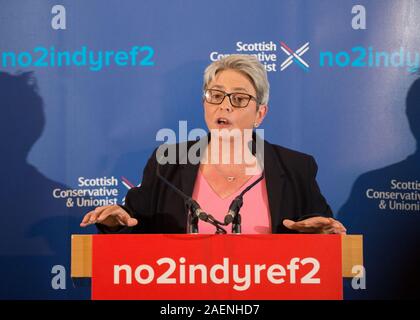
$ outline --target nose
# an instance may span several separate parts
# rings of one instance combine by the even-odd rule
[[[221,104],[220,105],[220,110],[222,110],[226,109],[227,112],[232,112],[233,110],[233,108],[231,104],[230,100],[228,96],[225,96],[225,97]]]

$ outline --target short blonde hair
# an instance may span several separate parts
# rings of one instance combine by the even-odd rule
[[[257,105],[264,105],[268,104],[269,98],[269,84],[266,70],[260,61],[256,57],[252,55],[236,54],[232,54],[212,63],[205,69],[204,78],[203,90],[207,89],[209,84],[215,77],[218,72],[229,69],[239,71],[248,77],[256,90]]]

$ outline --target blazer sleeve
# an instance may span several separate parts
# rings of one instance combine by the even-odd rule
[[[118,205],[122,208],[132,217],[138,219],[138,224],[133,227],[122,227],[116,230],[112,230],[101,224],[96,224],[99,233],[111,233],[115,234],[134,233],[149,233],[153,231],[154,225],[153,221],[154,217],[153,209],[154,193],[153,191],[155,187],[157,178],[156,171],[157,164],[156,155],[156,149],[149,159],[143,171],[143,178],[140,186],[131,188],[127,193],[124,205]]]

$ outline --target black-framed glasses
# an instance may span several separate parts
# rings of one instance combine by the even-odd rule
[[[244,108],[248,106],[250,100],[255,100],[257,103],[257,99],[253,96],[245,93],[235,92],[231,93],[227,93],[221,90],[213,89],[207,89],[204,93],[204,98],[207,103],[213,104],[220,105],[224,100],[227,95],[232,106],[238,108]]]

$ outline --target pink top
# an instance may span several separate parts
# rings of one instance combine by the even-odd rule
[[[241,217],[241,226],[243,234],[271,234],[271,220],[267,195],[265,178],[245,194],[243,198],[243,205],[240,211]],[[200,205],[205,212],[212,215],[216,219],[223,222],[226,214],[233,199],[238,195],[248,186],[258,179],[260,175],[256,175],[249,179],[246,184],[241,187],[237,192],[224,199],[220,198],[213,190],[199,169],[198,172],[192,196]],[[199,221],[199,234],[214,234],[216,230],[214,226],[203,221]],[[231,230],[232,223],[228,226],[224,227],[229,234]]]

